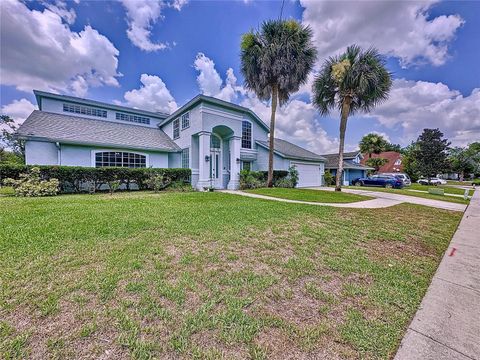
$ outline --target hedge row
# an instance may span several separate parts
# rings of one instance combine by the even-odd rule
[[[274,170],[273,173],[273,183],[277,183],[276,182],[285,178],[289,175],[289,171],[285,170]],[[261,173],[263,176],[263,181],[267,181],[268,177],[268,171],[260,171],[257,173]]]
[[[59,180],[60,186],[62,192],[77,192],[85,190],[85,184],[94,184],[95,188],[99,189],[102,185],[112,181],[118,180],[129,189],[131,184],[136,184],[140,190],[147,188],[147,180],[154,175],[160,175],[170,178],[172,182],[190,182],[191,170],[182,168],[135,168],[113,167],[100,168],[86,167],[62,166],[42,166],[20,165],[0,165],[0,183],[7,178],[19,179],[20,174],[28,172],[33,167],[39,167],[42,180],[48,180],[55,178]]]

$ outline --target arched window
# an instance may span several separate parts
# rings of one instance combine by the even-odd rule
[[[252,147],[252,124],[248,121],[244,120],[243,122],[242,120],[242,133],[241,146],[242,148],[251,149]]]
[[[146,168],[146,156],[141,154],[125,152],[119,152],[110,151],[106,152],[95,152],[95,167],[119,167],[142,168]]]
[[[220,138],[217,136],[213,134],[212,133],[210,143],[210,147],[213,149],[220,149],[221,145],[220,142]]]

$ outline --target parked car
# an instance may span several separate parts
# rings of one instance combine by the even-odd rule
[[[411,180],[407,173],[382,173],[378,175],[385,175],[394,176],[402,180],[404,184],[404,186],[410,186],[411,184]]]
[[[394,176],[388,175],[383,175],[377,174],[379,175],[373,175],[369,177],[363,178],[358,178],[353,181],[354,186],[370,186],[374,187],[397,188],[403,188],[404,184],[402,180]]]
[[[417,183],[421,184],[422,185],[435,185],[435,186],[439,185],[443,185],[447,184],[447,182],[446,180],[435,177],[434,178],[430,178],[430,180],[423,178],[418,180]]]

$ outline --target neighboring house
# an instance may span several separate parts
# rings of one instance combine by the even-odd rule
[[[388,173],[403,172],[402,156],[400,153],[393,151],[386,151],[388,152],[383,152],[379,154],[372,154],[371,158],[384,158],[389,161],[379,169],[378,173]],[[361,162],[365,166],[368,159],[368,154],[364,154],[364,156]]]
[[[361,163],[363,156],[358,150],[353,152],[348,152],[344,153],[343,160],[344,158],[343,166],[344,172],[343,170],[342,181],[343,185],[346,186],[351,185],[353,180],[362,177],[366,177],[368,170],[373,170],[374,168],[363,165]],[[326,158],[325,169],[330,171],[335,178],[337,172],[338,166],[338,160],[339,156],[337,152],[336,154],[331,154],[321,155]]]
[[[237,189],[239,185],[239,174],[241,169],[268,170],[268,144],[269,128],[251,109],[200,94],[170,115],[131,108],[68,96],[34,90],[39,109],[33,112],[18,129],[18,136],[26,141],[26,164],[98,167],[117,166],[121,167],[190,168],[192,172],[191,185],[199,189],[212,186],[218,189]],[[286,170],[294,164],[299,172],[299,187],[322,185],[325,161],[323,157],[283,140],[275,139],[274,170]]]

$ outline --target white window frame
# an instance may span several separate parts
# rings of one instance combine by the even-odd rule
[[[183,148],[181,154],[181,167],[184,168],[190,168],[190,148]],[[184,154],[187,154],[188,158],[187,161],[188,163],[186,167],[184,165]]]
[[[241,144],[241,148],[244,149],[250,149],[250,151],[253,147],[253,125],[251,121],[250,120],[242,119],[241,136],[241,140],[240,138]],[[250,124],[250,147],[244,147],[243,144],[243,123],[246,122]]]
[[[190,127],[190,112],[187,112],[181,115],[181,130],[184,130]],[[187,122],[187,124],[186,125],[183,123]]]
[[[131,153],[140,155],[145,156],[145,168],[149,168],[150,166],[149,158],[149,154],[147,153],[131,150],[125,149],[96,149],[91,151],[91,167],[96,167],[96,155],[97,153],[110,152],[114,152]]]
[[[253,163],[253,161],[251,160],[241,160],[241,170],[245,170],[244,165],[245,163],[249,163],[250,164],[250,168],[249,171],[252,171]]]
[[[173,140],[179,139],[180,137],[180,118],[177,118],[173,120],[172,125],[172,136]],[[178,134],[176,137],[175,134],[176,128],[177,126]]]
[[[397,159],[394,163],[395,166],[400,166],[402,164],[402,160],[401,159]]]

